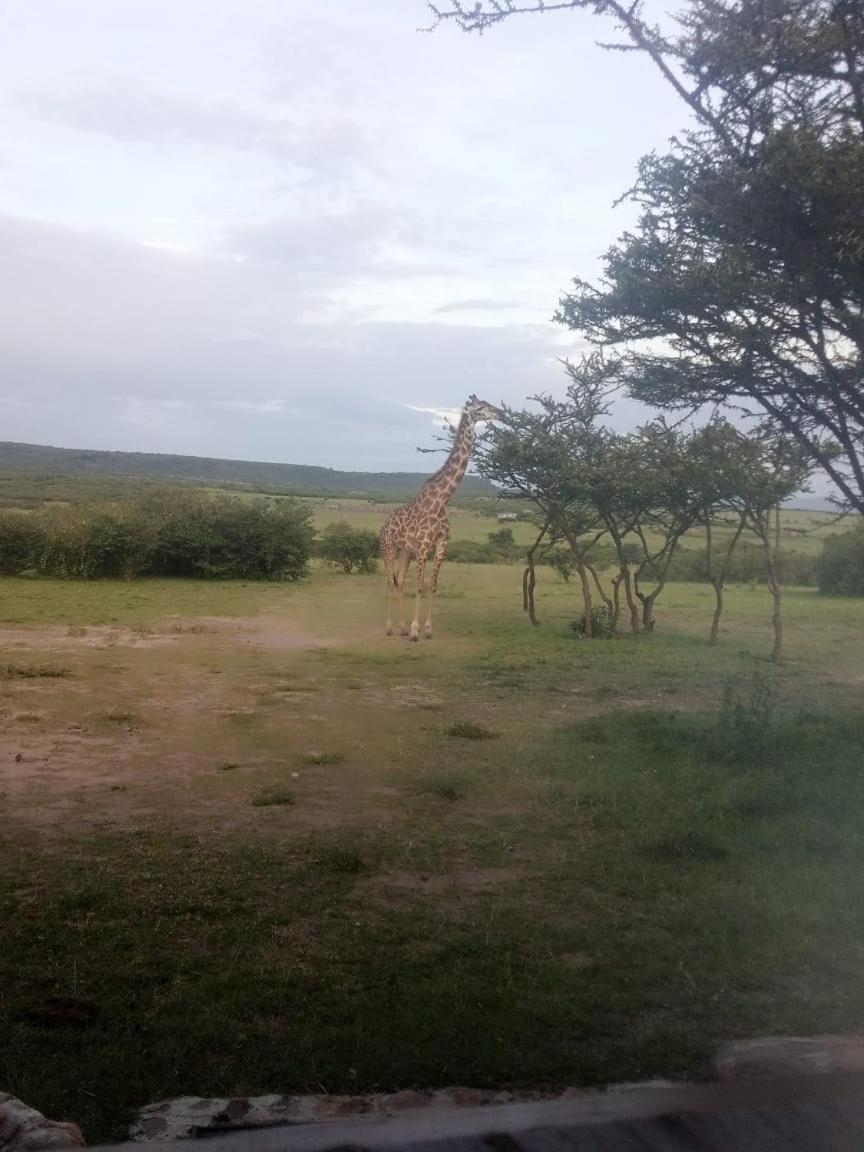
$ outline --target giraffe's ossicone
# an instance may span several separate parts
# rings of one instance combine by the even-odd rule
[[[442,467],[424,483],[415,499],[394,511],[386,521],[379,535],[380,550],[386,576],[388,596],[387,635],[392,634],[392,607],[394,595],[398,595],[400,632],[414,641],[419,640],[423,596],[427,596],[427,614],[423,632],[428,639],[432,634],[432,611],[439,573],[447,554],[449,526],[446,510],[449,501],[465,474],[474,444],[476,423],[484,420],[503,419],[505,414],[501,409],[472,395],[463,409],[450,454]],[[416,594],[413,619],[409,631],[404,620],[404,582],[412,559],[415,563]],[[433,561],[428,584],[426,577],[427,565]]]

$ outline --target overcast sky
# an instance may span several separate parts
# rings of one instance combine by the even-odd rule
[[[601,254],[632,218],[632,209],[611,204],[631,184],[637,157],[664,144],[684,120],[681,107],[644,60],[601,51],[594,42],[611,30],[587,15],[566,13],[514,20],[480,38],[444,28],[430,36],[417,31],[427,20],[421,0],[4,0],[0,61],[0,439],[80,447],[187,453],[381,470],[431,468],[415,447],[430,443],[442,411],[459,407],[469,392],[515,404],[536,391],[562,391],[564,374],[555,359],[580,345],[549,319],[571,276],[596,277]]]

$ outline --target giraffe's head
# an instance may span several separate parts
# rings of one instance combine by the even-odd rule
[[[472,423],[488,420],[501,420],[505,419],[505,413],[495,405],[480,399],[473,393],[467,400],[464,410],[465,418]]]

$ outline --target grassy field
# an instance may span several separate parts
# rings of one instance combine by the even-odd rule
[[[499,501],[474,499],[466,506],[450,505],[451,540],[485,542],[490,534],[503,527],[511,528],[516,543],[527,547],[536,539],[538,529],[534,524],[521,519],[515,522],[498,522],[497,515],[502,510],[506,512],[510,506]],[[837,521],[833,514],[803,510],[787,509],[782,512],[783,548],[817,554],[825,537],[835,532],[848,530],[854,522],[852,518]],[[313,511],[313,522],[318,530],[337,520],[344,520],[353,527],[378,531],[389,513],[397,504],[374,503],[364,499],[329,497],[307,500]],[[685,535],[683,546],[704,548],[704,531],[699,529]],[[722,541],[728,530],[722,524],[714,531],[717,542]]]
[[[538,586],[538,630],[522,618],[519,567],[451,565],[444,570],[436,639],[416,645],[383,636],[383,580],[317,571],[299,587],[156,581],[82,583],[0,580],[0,1036],[0,1084],[52,1116],[78,1120],[90,1142],[123,1136],[133,1108],[165,1096],[301,1090],[358,1091],[444,1084],[550,1086],[662,1075],[699,1077],[722,1039],[763,1032],[850,1031],[864,1027],[864,777],[860,770],[864,731],[864,602],[786,591],[787,662],[770,667],[770,596],[761,588],[731,588],[719,649],[705,645],[712,597],[698,586],[672,585],[660,597],[655,635],[589,642],[572,637],[575,591],[543,571]]]

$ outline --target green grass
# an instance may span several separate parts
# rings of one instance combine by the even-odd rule
[[[322,646],[255,646],[245,631],[184,630],[168,646],[92,648],[62,633],[65,678],[10,678],[0,694],[7,740],[40,760],[38,791],[27,774],[5,780],[4,851],[0,867],[0,1084],[53,1117],[78,1120],[90,1142],[122,1138],[133,1109],[167,1096],[303,1091],[358,1092],[447,1084],[548,1086],[706,1073],[714,1047],[730,1037],[768,1032],[850,1031],[864,1029],[864,906],[859,891],[864,858],[863,603],[791,588],[786,595],[787,660],[770,667],[770,597],[765,590],[731,587],[720,645],[707,647],[711,594],[695,586],[671,585],[660,598],[655,634],[600,643],[572,637],[576,591],[543,572],[538,583],[539,628],[532,629],[521,612],[519,567],[454,565],[444,569],[435,640],[416,645],[384,636],[382,580],[320,572],[298,587],[156,581],[85,585],[3,580],[0,613],[17,626],[146,624],[158,638],[182,620],[220,616],[283,622]],[[81,717],[123,717],[81,732]]]
[[[307,754],[304,758],[304,763],[314,766],[331,766],[343,763],[345,759],[344,753],[337,751],[318,751]]]
[[[291,805],[295,803],[295,797],[294,793],[286,789],[265,789],[253,795],[250,801],[253,807],[263,807]]]
[[[538,744],[519,768],[540,787],[533,805],[475,828],[468,819],[442,829],[418,818],[408,824],[412,841],[382,832],[359,848],[325,836],[270,847],[233,837],[206,840],[144,831],[71,845],[62,858],[22,846],[5,863],[0,900],[8,946],[0,963],[4,1000],[3,1083],[57,1115],[75,1115],[92,1138],[119,1137],[133,1105],[170,1095],[325,1088],[332,1093],[447,1083],[497,1084],[586,1083],[659,1074],[700,1074],[716,1043],[729,1036],[772,1030],[848,1029],[864,1020],[864,973],[859,962],[864,910],[857,891],[864,858],[864,780],[859,772],[864,720],[826,716],[785,716],[774,727],[784,755],[754,769],[717,756],[715,716],[659,717],[648,714],[569,725]],[[386,889],[391,868],[416,876],[419,888],[436,857],[443,877],[459,859],[469,886],[473,868],[501,869],[502,881],[480,899],[468,888],[447,906],[409,889]],[[96,1005],[86,1027],[39,1020],[40,1004],[53,995]]]
[[[497,735],[484,726],[475,723],[470,721],[460,721],[452,724],[448,729],[447,733],[450,737],[475,741],[492,739]]]

